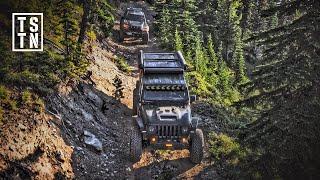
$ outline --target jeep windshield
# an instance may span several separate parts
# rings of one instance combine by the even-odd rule
[[[145,90],[143,94],[143,100],[147,102],[160,101],[186,101],[188,100],[188,96],[187,91],[175,91],[157,90]]]
[[[133,14],[127,14],[129,15],[125,18],[130,21],[134,21],[143,22],[144,20],[144,16],[143,15]]]

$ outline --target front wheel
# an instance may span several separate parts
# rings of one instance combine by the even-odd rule
[[[132,130],[130,140],[130,153],[131,161],[135,163],[136,162],[137,162],[141,159],[142,151],[142,138],[141,134],[136,126]]]
[[[193,135],[191,139],[190,154],[190,158],[191,162],[198,164],[199,163],[202,161],[203,156],[204,138],[203,133],[201,129],[196,129],[196,131],[194,135]]]

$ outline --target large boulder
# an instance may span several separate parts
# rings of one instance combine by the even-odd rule
[[[97,138],[96,137],[95,135],[90,132],[85,130],[84,133],[84,143],[89,146],[100,152],[102,151],[102,145],[101,141]]]

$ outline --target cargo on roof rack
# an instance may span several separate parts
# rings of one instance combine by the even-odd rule
[[[139,67],[141,69],[146,73],[177,73],[182,72],[186,70],[186,64],[184,59],[180,51],[176,52],[168,53],[154,53],[156,52],[149,53],[145,53],[141,50],[140,52]]]

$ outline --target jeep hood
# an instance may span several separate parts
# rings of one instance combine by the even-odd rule
[[[143,106],[143,115],[144,113],[146,120],[147,118],[149,122],[159,122],[163,121],[170,122],[168,121],[175,122],[189,122],[191,115],[190,109],[189,107],[181,108],[183,107],[172,106],[152,107],[152,108],[145,106]]]

